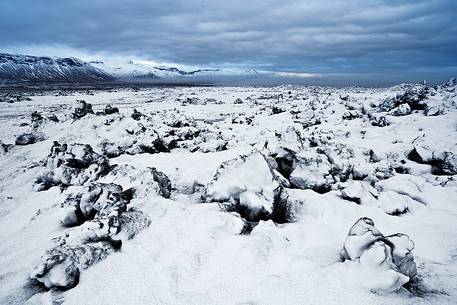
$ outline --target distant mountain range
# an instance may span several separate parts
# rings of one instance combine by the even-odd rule
[[[80,83],[138,81],[138,82],[161,81],[179,82],[208,81],[220,80],[229,77],[233,79],[240,79],[264,77],[291,78],[300,78],[319,77],[314,74],[286,72],[260,71],[253,69],[219,68],[181,68],[158,64],[149,61],[119,60],[115,61],[109,58],[103,61],[91,61],[87,62],[73,57],[67,58],[21,55],[0,53],[0,84],[10,83]]]
[[[179,68],[160,65],[154,65],[147,63],[137,62],[130,60],[120,63],[111,63],[107,64],[103,61],[95,61],[85,62],[77,58],[58,58],[0,53],[0,83],[75,83],[125,81],[138,80],[138,81],[147,80],[180,79],[195,77],[223,76],[250,75],[260,73],[255,70],[249,70],[237,71],[217,69],[197,69],[186,71]]]
[[[43,57],[23,55],[16,55],[0,53],[0,82],[14,83],[21,82],[45,83],[50,82],[70,83],[79,82],[90,82],[111,81],[116,80],[114,76],[102,70],[97,68],[90,64],[76,58],[59,58]]]
[[[256,75],[260,73],[253,69],[245,69],[241,70],[237,69],[207,68],[202,68],[186,69],[169,66],[154,64],[150,62],[143,62],[130,60],[123,62],[113,62],[109,61],[91,61],[90,64],[108,73],[121,80],[133,80],[150,79],[154,80],[161,79],[173,79],[184,80],[184,79],[221,76],[237,76]]]
[[[213,75],[221,73],[221,69],[199,69],[187,71],[175,67],[171,67],[142,63],[129,60],[129,61],[118,63],[106,63],[103,61],[93,61],[89,62],[91,65],[112,75],[118,79],[154,79],[173,78],[186,76],[209,75]]]

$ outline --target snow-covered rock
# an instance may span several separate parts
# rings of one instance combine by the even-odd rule
[[[411,107],[406,103],[402,104],[401,104],[397,107],[392,110],[391,113],[394,116],[402,116],[407,115],[411,113]]]
[[[7,153],[12,149],[14,145],[10,144],[2,143],[4,142],[0,141],[0,155],[3,155]]]
[[[403,104],[407,104],[411,110],[422,110],[426,109],[427,105],[426,100],[429,92],[429,88],[425,85],[421,84],[417,84],[408,89],[402,94],[398,94],[394,97],[388,98],[381,102],[379,106],[382,111],[390,111],[395,108]],[[399,111],[403,111],[407,110],[404,105],[403,109]]]
[[[53,186],[60,185],[66,186],[73,185],[83,185],[87,182],[92,182],[109,171],[109,162],[107,158],[93,151],[92,146],[85,144],[61,144],[54,142],[49,155],[46,161],[46,170],[35,179],[35,186],[38,191],[46,190]]]
[[[290,174],[289,180],[292,186],[302,189],[312,189],[318,192],[325,192],[329,190],[334,181],[332,176],[330,175],[331,165],[324,154],[320,154],[310,151],[305,151],[296,156],[294,168]]]
[[[417,280],[417,269],[412,252],[414,248],[414,244],[407,235],[399,233],[389,236],[385,236],[375,227],[372,219],[364,217],[359,219],[351,228],[344,243],[342,253],[343,258],[346,259],[359,262],[362,271],[365,276],[365,281],[362,285],[367,286],[371,291],[383,294],[391,293],[397,291],[404,285],[410,282]]]
[[[343,250],[343,256],[347,259],[354,260],[359,259],[365,250],[367,250],[370,245],[383,238],[382,233],[374,226],[374,222],[369,218],[360,218],[351,228],[346,239],[344,243]]]
[[[135,197],[144,198],[150,197],[152,194],[156,194],[166,198],[170,198],[171,190],[171,182],[166,174],[154,168],[140,169],[128,164],[117,165],[112,166],[109,173],[105,176],[99,179],[100,182],[107,183],[114,183],[120,185],[125,189],[129,189],[134,193]]]
[[[62,224],[68,227],[77,226],[71,229],[64,235],[54,240],[54,246],[47,250],[41,258],[41,262],[31,271],[31,279],[41,282],[48,288],[68,289],[77,285],[81,271],[102,260],[122,246],[122,239],[131,239],[144,228],[150,225],[150,221],[141,211],[132,209],[127,210],[127,206],[133,195],[130,190],[123,190],[121,186],[114,184],[107,184],[97,183],[85,187],[80,194],[71,197],[63,204],[67,209],[67,214],[62,220]]]
[[[252,221],[259,220],[275,219],[276,214],[279,214],[283,204],[281,196],[282,188],[280,184],[277,180],[264,155],[259,152],[255,152],[251,154],[227,161],[221,164],[212,180],[208,185],[206,189],[205,198],[207,202],[220,202],[227,205],[231,209],[236,211],[245,218]],[[279,221],[281,216],[277,215]]]
[[[453,151],[449,149],[443,150],[439,149],[435,150],[427,146],[420,145],[416,145],[413,149],[409,151],[407,155],[410,160],[420,163],[432,165],[432,173],[439,175],[457,175],[457,154]]]
[[[93,112],[92,105],[83,100],[78,100],[73,108],[72,114],[71,115],[73,119],[80,119],[88,114],[92,114]]]
[[[15,143],[17,145],[28,145],[36,143],[44,140],[46,138],[45,137],[44,133],[40,132],[29,132],[31,133],[26,133],[22,134],[17,137],[16,136]]]

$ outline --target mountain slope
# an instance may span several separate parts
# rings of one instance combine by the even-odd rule
[[[90,64],[99,69],[107,72],[119,79],[166,79],[193,76],[223,75],[227,72],[220,69],[200,69],[202,68],[187,70],[189,71],[180,68],[161,65],[148,64],[131,60],[119,63],[119,62],[114,63],[109,61],[91,61]]]
[[[113,76],[77,58],[59,58],[43,57],[23,55],[16,55],[0,53],[0,80],[10,82],[85,82],[108,81],[114,80]]]

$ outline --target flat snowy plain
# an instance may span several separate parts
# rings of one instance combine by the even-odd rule
[[[455,81],[440,86],[404,85],[387,88],[340,88],[289,86],[267,87],[172,87],[28,93],[30,100],[0,103],[0,264],[0,304],[240,304],[457,304],[457,91]],[[130,199],[116,191],[97,190],[96,184],[119,184],[123,190],[134,189]],[[362,217],[369,217],[382,235],[367,223],[352,230],[356,237],[347,237],[352,226]],[[170,186],[164,177],[150,174],[152,166],[169,178]],[[399,244],[387,235],[402,233]],[[405,272],[404,267],[417,269],[414,274]]]

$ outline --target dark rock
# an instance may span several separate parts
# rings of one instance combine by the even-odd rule
[[[381,111],[390,111],[402,104],[408,104],[411,110],[425,110],[427,106],[426,101],[427,95],[429,92],[429,88],[423,84],[419,84],[406,91],[402,94],[396,96],[385,100],[379,105]]]
[[[457,154],[451,151],[434,151],[427,147],[423,147],[415,146],[412,150],[407,153],[407,158],[412,161],[423,164],[427,164],[432,166],[432,173],[436,175],[457,175]]]
[[[107,105],[106,105],[104,110],[103,110],[102,114],[107,115],[118,113],[119,113],[119,109],[117,107],[113,107],[109,104]]]
[[[87,103],[83,100],[77,100],[76,103],[75,107],[73,108],[72,117],[74,119],[79,119],[87,115],[88,114],[93,114],[92,105],[88,103]]]
[[[67,226],[77,226],[55,240],[54,247],[44,253],[39,264],[31,271],[31,278],[42,283],[48,288],[68,289],[77,285],[81,271],[102,260],[111,253],[121,248],[122,244],[119,233],[123,232],[127,240],[132,238],[152,222],[139,210],[127,210],[126,207],[133,195],[131,191],[123,191],[121,185],[96,183],[85,187],[80,194],[68,198],[63,205],[73,205],[68,215],[64,219],[63,224]]]
[[[377,113],[372,113],[374,114],[369,114],[369,119],[371,123],[372,126],[383,127],[390,125],[390,123],[384,115]]]
[[[274,105],[272,108],[272,112],[273,116],[275,114],[279,114],[285,112],[286,110],[278,106]]]
[[[355,260],[361,257],[364,251],[367,250],[370,245],[384,237],[380,231],[374,226],[374,222],[371,218],[363,217],[358,220],[351,228],[344,243],[342,256],[346,259]]]
[[[363,117],[363,113],[361,111],[357,110],[348,110],[343,113],[342,118],[345,120],[352,120],[354,119]]]
[[[14,146],[15,145],[10,144],[6,144],[1,141],[0,142],[0,155],[3,155],[9,152]]]
[[[101,241],[87,244],[77,245],[68,244],[62,237],[55,247],[48,251],[42,256],[41,261],[32,271],[30,275],[31,278],[40,282],[48,288],[57,288],[65,290],[75,287],[79,281],[80,271],[102,260],[115,250],[109,241]]]
[[[170,180],[163,172],[159,171],[154,167],[152,168],[151,169],[151,173],[152,171],[154,181],[155,181],[159,184],[160,194],[165,198],[170,198],[171,192],[171,182]]]
[[[40,112],[34,111],[31,115],[31,120],[32,126],[36,127],[37,126],[42,122],[44,118],[43,117]]]
[[[144,118],[144,114],[143,114],[137,110],[135,109],[133,109],[133,112],[131,116],[134,120],[139,121],[143,116]]]
[[[53,186],[60,185],[66,186],[73,185],[83,185],[88,182],[97,180],[101,176],[107,174],[109,170],[109,162],[107,158],[93,151],[92,146],[85,144],[60,144],[55,141],[46,162],[46,170],[39,176],[35,179],[35,184],[38,191],[45,190]]]
[[[25,133],[21,135],[20,135],[16,138],[15,143],[17,145],[28,145],[32,144],[45,140],[45,136],[43,133],[39,132],[34,132],[32,133]]]
[[[47,119],[53,122],[57,122],[55,123],[59,122],[59,120],[55,114],[50,114],[52,115],[47,116]]]

